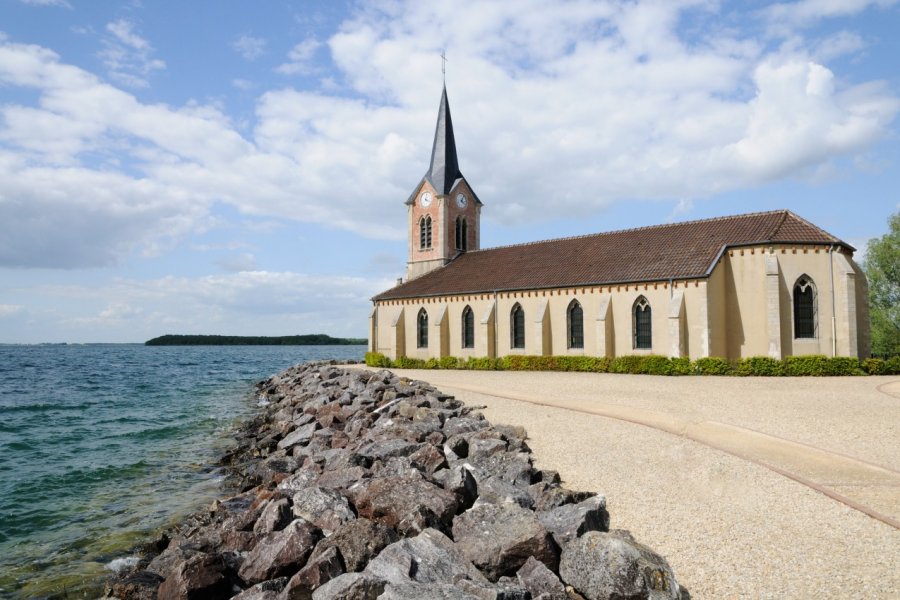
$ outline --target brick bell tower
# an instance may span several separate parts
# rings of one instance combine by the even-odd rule
[[[480,213],[482,204],[459,170],[452,123],[445,85],[441,98],[429,168],[407,201],[409,234],[408,247],[407,280],[414,279],[447,264],[464,252],[480,249]]]

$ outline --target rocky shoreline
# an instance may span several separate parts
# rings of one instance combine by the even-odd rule
[[[604,496],[562,488],[558,473],[534,469],[523,428],[490,424],[480,413],[423,382],[407,380],[391,372],[345,369],[331,361],[301,364],[259,384],[261,412],[239,430],[237,447],[222,460],[230,467],[237,495],[214,503],[150,545],[148,559],[107,585],[107,597],[125,599],[238,598],[242,600],[346,599],[549,600],[632,598],[672,599],[688,597],[665,560],[623,530],[610,531]]]

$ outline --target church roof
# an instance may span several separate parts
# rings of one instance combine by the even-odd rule
[[[454,133],[447,95],[446,87],[443,87],[436,126],[429,169],[405,204],[412,204],[423,182],[427,180],[438,194],[445,195],[449,194],[459,180],[464,178],[459,168]],[[475,200],[480,204],[480,200],[476,196]]]
[[[425,296],[532,289],[539,289],[708,277],[727,247],[769,244],[836,244],[855,251],[853,247],[787,210],[780,210],[653,226],[486,249],[464,253],[445,266],[397,286],[374,297],[374,301]]]

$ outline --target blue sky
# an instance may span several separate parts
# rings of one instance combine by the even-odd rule
[[[0,342],[138,342],[166,333],[273,335],[320,332],[364,337],[370,297],[405,273],[406,199],[427,168],[442,82],[440,53],[448,56],[446,80],[462,170],[483,201],[483,247],[786,207],[859,248],[886,231],[888,216],[900,209],[900,68],[900,0],[825,0],[782,3],[699,0],[406,2],[401,0],[338,2],[0,0]]]

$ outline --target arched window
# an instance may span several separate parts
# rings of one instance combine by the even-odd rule
[[[525,318],[524,311],[520,304],[516,303],[511,312],[511,344],[512,348],[522,349],[525,348]]]
[[[421,218],[419,223],[420,231],[420,250],[428,249],[432,247],[432,218],[428,215]]]
[[[816,337],[817,325],[817,303],[816,288],[811,278],[803,274],[796,282],[793,289],[794,338],[799,339]]]
[[[470,306],[466,306],[462,313],[462,348],[474,348],[474,313]]]
[[[426,311],[423,307],[418,313],[417,322],[417,348],[428,348],[428,316]]]
[[[462,215],[456,218],[456,248],[463,251],[467,251],[467,220]]]
[[[568,348],[583,349],[584,347],[583,314],[583,310],[580,304],[577,300],[573,300],[570,304],[567,310],[567,342]]]
[[[651,309],[647,300],[644,296],[640,296],[634,303],[633,312],[634,334],[634,349],[650,349],[652,346],[652,328]]]

